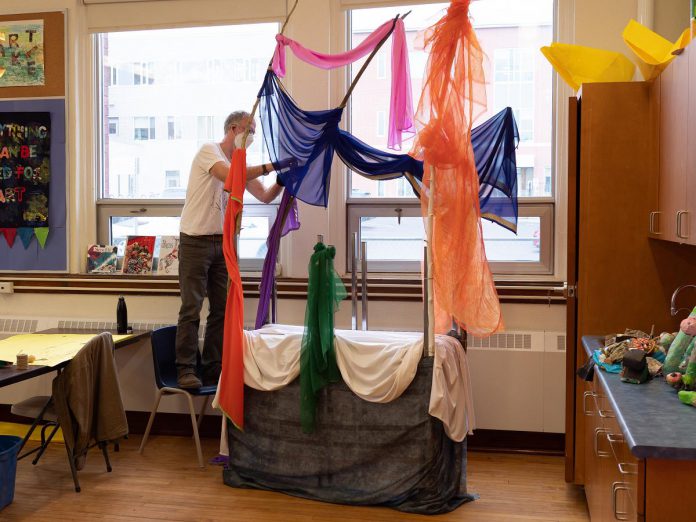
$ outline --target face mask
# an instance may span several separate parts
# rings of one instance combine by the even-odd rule
[[[237,148],[242,148],[242,141],[244,133],[243,132],[241,133],[236,135],[234,141],[236,149]],[[252,144],[254,139],[254,135],[252,134],[247,135],[246,146],[247,150],[251,145]]]

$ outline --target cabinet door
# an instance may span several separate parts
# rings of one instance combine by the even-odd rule
[[[685,53],[676,57],[660,76],[660,141],[659,164],[659,212],[655,227],[659,238],[672,241],[686,242],[685,228],[689,225],[685,223],[686,199],[687,129],[689,101],[689,56]]]
[[[595,520],[600,516],[601,510],[601,497],[599,491],[599,479],[600,465],[598,461],[599,458],[596,452],[596,438],[600,435],[594,431],[599,427],[596,403],[596,394],[591,383],[583,381],[581,387],[583,391],[582,411],[581,413],[584,417],[584,421],[583,425],[584,431],[584,483],[585,493],[591,518]]]
[[[687,201],[686,206],[687,214],[682,215],[682,227],[684,230],[680,232],[687,237],[686,242],[696,246],[696,90],[696,48],[687,47],[684,52],[688,62],[689,85],[693,88],[689,89],[688,104],[687,141],[688,139],[686,171],[686,195]]]

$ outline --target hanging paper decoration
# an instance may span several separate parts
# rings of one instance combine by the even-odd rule
[[[623,54],[616,52],[577,45],[558,43],[553,43],[549,46],[542,47],[541,51],[557,72],[576,92],[583,83],[604,82],[622,82],[631,81],[635,70],[635,65]]]
[[[0,229],[20,229],[19,234],[25,247],[28,246],[35,229],[41,229],[44,244],[48,233],[49,185],[51,175],[50,168],[50,112],[27,112],[25,113],[0,113]]]
[[[10,248],[13,246],[17,233],[17,229],[13,228],[2,228],[1,230],[0,228],[0,233],[2,233],[6,240]]]
[[[47,227],[40,227],[34,229],[34,233],[36,236],[38,241],[41,248],[45,248],[46,239],[47,241],[48,231],[49,231]]]
[[[624,41],[640,60],[638,66],[643,76],[646,81],[656,78],[676,56],[678,52],[687,46],[691,38],[690,29],[685,29],[677,40],[673,43],[634,20],[630,20],[622,34]]]
[[[34,229],[26,227],[21,227],[16,229],[17,231],[17,235],[19,236],[24,247],[26,250],[30,244],[34,234]]]

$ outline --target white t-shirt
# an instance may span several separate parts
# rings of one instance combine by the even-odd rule
[[[225,210],[227,199],[224,193],[224,183],[215,177],[210,170],[215,163],[222,161],[228,168],[230,163],[218,143],[205,143],[193,159],[188,183],[185,203],[182,212],[180,222],[180,231],[188,235],[203,235],[222,234]]]

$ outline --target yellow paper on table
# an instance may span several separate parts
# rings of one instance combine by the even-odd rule
[[[72,359],[87,342],[93,338],[96,334],[40,334],[21,334],[0,340],[0,361],[15,363],[17,354],[21,353],[35,356],[35,361],[30,364],[49,366],[54,366]],[[113,335],[115,342],[130,335]]]
[[[635,70],[635,65],[625,56],[621,53],[571,44],[553,43],[549,46],[542,47],[541,51],[557,72],[574,90],[578,90],[583,83],[604,82],[614,82],[631,81]]]
[[[651,80],[657,77],[675,57],[674,52],[683,49],[689,44],[691,38],[690,29],[685,29],[675,42],[671,42],[634,20],[630,20],[622,34],[624,41],[640,60],[639,68],[645,80]]]

